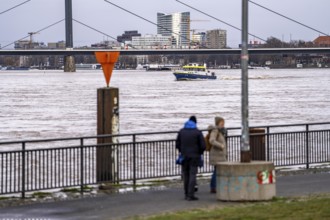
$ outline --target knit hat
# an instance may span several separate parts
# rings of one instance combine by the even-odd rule
[[[197,124],[197,120],[196,116],[192,116],[188,119],[191,121],[192,121]]]
[[[224,121],[225,120],[221,117],[217,117],[219,116],[215,117],[215,124],[217,127],[220,121]]]

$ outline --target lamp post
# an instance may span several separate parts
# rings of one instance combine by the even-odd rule
[[[251,158],[249,138],[249,112],[248,89],[248,63],[249,59],[248,50],[248,0],[242,0],[242,45],[241,56],[242,84],[241,105],[242,121],[242,125],[241,148],[241,162],[250,162]]]

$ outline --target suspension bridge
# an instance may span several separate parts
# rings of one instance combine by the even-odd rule
[[[95,52],[106,51],[118,51],[118,50],[100,49],[80,49],[74,48],[73,21],[103,35],[115,40],[118,40],[116,38],[106,33],[91,26],[72,17],[72,0],[65,0],[65,18],[34,32],[35,33],[39,33],[48,29],[62,22],[65,22],[65,29],[66,49],[58,49],[54,50],[44,49],[32,49],[18,50],[4,49],[7,47],[15,43],[17,40],[7,45],[0,48],[0,55],[12,55],[23,56],[32,55],[30,56],[39,55],[62,55],[67,57],[66,62],[74,62],[73,55],[94,55]],[[119,51],[121,55],[171,55],[175,54],[190,55],[237,55],[241,54],[241,49],[210,49],[206,47],[199,49],[147,49],[149,50],[131,48],[119,50]],[[330,54],[330,48],[253,48],[248,49],[249,55],[277,55],[300,54]],[[320,34],[328,36],[325,32],[319,30],[266,7],[253,1],[249,0],[249,3],[282,17],[303,27],[307,28]],[[231,28],[241,31],[241,28],[235,26],[204,11],[199,10],[198,8],[179,0],[174,0],[178,3],[197,12],[221,23]],[[104,2],[109,4],[120,10],[124,11],[155,26],[159,26],[158,24],[142,16],[108,0],[104,0]],[[27,0],[0,13],[0,15],[29,3],[32,0]],[[250,36],[265,42],[266,40],[252,33],[249,33]],[[30,37],[30,34],[18,39],[21,40]]]

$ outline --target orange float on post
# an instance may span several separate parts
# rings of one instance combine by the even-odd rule
[[[111,77],[114,66],[117,61],[120,54],[120,52],[95,52],[95,55],[97,60],[102,66],[103,71],[105,78],[107,86],[108,88],[109,86]]]

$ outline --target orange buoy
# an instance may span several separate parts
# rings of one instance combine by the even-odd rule
[[[107,86],[108,88],[109,86],[111,77],[114,66],[117,61],[120,54],[121,53],[117,51],[115,52],[95,52],[95,55],[97,60],[102,66],[103,71]]]

